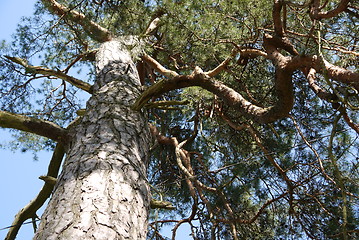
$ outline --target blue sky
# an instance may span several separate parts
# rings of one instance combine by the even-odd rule
[[[0,229],[10,226],[14,218],[18,211],[32,200],[37,194],[43,185],[43,181],[37,178],[47,173],[47,166],[51,157],[51,152],[42,152],[38,153],[38,160],[34,162],[32,153],[23,153],[19,151],[14,152],[7,149],[0,149],[0,159],[1,163],[0,174],[0,191],[2,195],[0,199]],[[0,0],[0,41],[3,40],[11,41],[11,35],[15,32],[17,24],[21,21],[21,16],[32,16],[36,0]],[[33,229],[31,223],[21,227],[17,239],[23,240],[32,239],[33,235]],[[11,135],[7,130],[0,128],[0,145],[12,140]],[[188,239],[189,230],[187,226],[181,226],[177,233],[177,239]],[[0,231],[0,239],[4,239],[7,233],[7,229]],[[171,237],[171,230],[168,228],[164,230],[166,236]],[[38,213],[39,217],[42,215],[43,207]]]
[[[0,174],[0,189],[2,196],[0,199],[0,228],[10,226],[17,212],[34,198],[43,185],[42,181],[37,178],[47,173],[47,165],[51,157],[51,153],[47,152],[39,153],[39,161],[34,161],[31,153],[13,152],[9,150],[0,149],[0,159],[1,163]],[[0,18],[0,40],[11,40],[11,36],[15,31],[17,25],[21,20],[21,16],[28,16],[32,14],[36,0],[0,0],[0,7],[1,11]],[[28,224],[21,228],[17,238],[21,240],[31,239],[33,235],[32,225]],[[7,130],[0,129],[0,143],[4,143],[11,140],[11,135]],[[8,230],[0,230],[0,239],[4,239]]]

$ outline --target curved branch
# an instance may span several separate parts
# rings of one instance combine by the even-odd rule
[[[230,56],[228,57],[220,64],[215,68],[214,69],[204,73],[210,77],[213,77],[220,73],[221,72],[226,69],[227,66],[230,62],[236,55],[238,51],[235,47],[232,51]]]
[[[5,111],[0,111],[0,127],[5,128],[10,128],[20,130],[27,132],[34,133],[41,136],[46,137],[58,142],[66,142],[67,138],[67,130],[59,126],[54,123],[47,121],[26,116],[15,114]]]
[[[319,98],[329,102],[332,102],[338,99],[336,95],[328,92],[323,89],[316,84],[316,78],[315,73],[316,75],[316,70],[313,68],[311,68],[308,72],[307,77],[309,85],[309,86]]]
[[[137,100],[133,106],[133,110],[140,110],[151,98],[160,96],[162,94],[177,89],[193,86],[199,86],[211,92],[221,98],[230,106],[240,111],[244,115],[260,123],[268,123],[287,116],[293,105],[293,92],[291,80],[291,74],[283,70],[277,72],[277,78],[279,81],[280,90],[278,87],[278,101],[273,106],[264,108],[255,105],[248,101],[240,94],[233,89],[220,82],[210,78],[206,75],[202,73],[191,75],[180,75],[171,79],[162,80],[153,85],[143,92],[141,96]]]
[[[319,9],[318,9],[312,12],[314,12],[313,18],[318,20],[326,18],[331,18],[336,16],[347,9],[348,5],[350,1],[351,0],[341,0],[337,7],[336,8],[329,11],[321,12],[319,12]]]
[[[263,212],[269,205],[285,197],[289,192],[290,191],[286,191],[275,198],[269,200],[265,202],[253,217],[249,219],[243,219],[239,218],[231,219],[216,219],[216,221],[226,223],[233,223],[233,222],[237,223],[246,224],[250,224],[254,222]]]
[[[145,53],[142,57],[142,60],[149,64],[149,65],[162,75],[166,77],[171,78],[175,77],[179,75],[177,72],[167,69],[160,64],[160,63],[150,56],[146,54]]]
[[[107,29],[102,27],[96,23],[87,18],[85,15],[74,10],[70,9],[54,0],[42,0],[43,5],[51,12],[72,22],[78,24],[82,26],[84,31],[94,40],[99,42],[103,42],[110,41],[113,37],[111,32]]]
[[[195,68],[194,72],[190,75],[178,75],[177,73],[167,69],[155,60],[149,57],[146,58],[154,69],[170,79],[165,79],[158,82],[148,88],[137,100],[133,107],[134,110],[140,110],[151,98],[160,96],[162,94],[177,89],[193,86],[199,86],[211,92],[221,98],[230,106],[240,111],[243,115],[260,123],[265,123],[272,122],[287,116],[289,112],[292,108],[294,103],[293,88],[291,78],[292,73],[295,69],[288,69],[287,66],[290,61],[290,58],[285,57],[279,53],[275,47],[269,42],[267,42],[265,38],[268,55],[265,56],[272,60],[277,67],[276,69],[275,82],[278,101],[272,107],[260,107],[248,101],[238,92],[222,83],[211,78],[198,67]],[[209,73],[216,72],[214,70]]]
[[[346,109],[337,102],[336,102],[338,99],[337,95],[328,92],[318,86],[315,81],[315,73],[316,73],[315,69],[311,68],[307,76],[310,88],[314,91],[319,98],[331,103],[332,103],[333,108],[334,108],[341,112],[346,123],[354,130],[359,134],[359,125],[353,122],[348,115]]]
[[[359,133],[359,124],[354,123],[348,115],[348,114],[345,108],[340,108],[339,110],[343,116],[343,117],[345,121],[351,128],[357,132],[358,135]]]
[[[13,62],[25,67],[26,71],[26,72],[36,74],[48,75],[56,77],[65,81],[91,94],[92,94],[92,85],[89,84],[83,81],[68,75],[59,70],[54,70],[46,68],[39,66],[35,66],[29,65],[25,59],[23,59],[16,57],[5,56],[5,57]]]
[[[318,56],[314,55],[312,56],[296,56],[291,59],[287,66],[292,71],[299,69],[303,71],[302,69],[308,69],[313,68],[316,72],[321,73],[327,74],[329,78],[337,82],[340,82],[352,86],[359,91],[359,72],[355,72],[338,66],[334,65],[323,59],[323,62]],[[307,74],[304,70],[304,74],[308,75]]]
[[[276,68],[275,77],[275,85],[277,100],[271,107],[262,107],[254,104],[245,99],[240,93],[222,83],[211,78],[208,73],[219,72],[215,70],[205,73],[197,66],[191,75],[179,75],[175,72],[167,69],[151,57],[145,56],[144,60],[148,62],[156,71],[169,78],[162,80],[147,88],[137,100],[133,107],[134,110],[140,110],[151,98],[160,96],[162,94],[177,89],[193,86],[198,86],[211,92],[219,97],[230,106],[237,110],[246,117],[254,120],[260,123],[268,123],[282,118],[287,117],[294,104],[294,99],[292,77],[292,72],[299,69],[312,68],[321,73],[325,72],[332,79],[343,83],[352,85],[359,90],[359,74],[333,65],[325,61],[323,62],[316,56],[301,56],[289,45],[283,45],[283,39],[276,39],[268,34],[264,35],[264,46],[266,50],[266,58],[271,59]],[[292,57],[285,57],[279,52],[277,48],[283,48],[297,56]],[[226,60],[219,66],[225,66],[228,62]],[[217,67],[221,70],[225,67]]]
[[[17,213],[11,227],[8,232],[5,240],[11,240],[15,239],[18,232],[24,221],[33,217],[36,215],[36,211],[41,207],[42,207],[45,202],[50,196],[54,187],[54,185],[46,181],[44,185],[37,196],[33,200]],[[62,160],[64,156],[65,152],[63,145],[60,143],[58,143],[55,148],[48,168],[47,176],[49,177],[56,178],[58,175]]]
[[[324,65],[328,73],[328,76],[333,79],[337,81],[348,85],[352,85],[355,89],[359,91],[359,72],[354,72],[332,64],[325,60],[324,61]]]

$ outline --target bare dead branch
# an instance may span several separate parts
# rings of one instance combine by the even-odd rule
[[[161,18],[157,17],[156,18],[152,20],[146,29],[146,31],[144,33],[145,36],[151,35],[159,26],[160,24],[160,19]]]
[[[192,181],[201,188],[202,188],[208,191],[215,192],[216,190],[215,188],[209,187],[204,184],[198,180],[196,176],[189,171],[184,165],[182,161],[189,156],[187,156],[185,151],[181,148],[186,144],[188,140],[182,141],[184,142],[178,143],[178,142],[177,138],[173,137],[170,138],[162,135],[154,125],[150,125],[150,130],[152,135],[155,137],[159,144],[170,145],[174,146],[175,147],[175,151],[177,164],[178,166],[188,179]]]
[[[13,62],[21,65],[25,68],[27,72],[34,74],[41,74],[45,76],[53,76],[63,80],[91,94],[92,92],[92,85],[89,84],[83,81],[68,75],[63,72],[59,70],[54,70],[46,68],[39,66],[33,66],[28,64],[26,60],[16,57],[5,56],[5,57]]]

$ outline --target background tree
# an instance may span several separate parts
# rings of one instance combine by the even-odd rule
[[[41,141],[43,148],[54,149],[44,187],[37,198],[17,214],[7,239],[13,239],[24,220],[35,216],[36,211],[53,190],[53,195],[34,238],[40,239],[63,238],[109,239],[145,239],[150,194],[152,207],[172,210],[151,210],[148,237],[162,239],[158,229],[169,223],[173,224],[173,240],[179,225],[190,224],[194,239],[296,239],[306,237],[316,239],[352,239],[358,236],[358,187],[358,128],[357,121],[359,75],[357,71],[358,49],[358,4],[354,1],[278,1],[212,1],[85,1],[81,0],[67,1],[42,0],[38,3],[35,15],[19,26],[13,45],[3,45],[0,126],[22,130],[19,139],[29,145]],[[68,74],[72,68],[90,69],[87,80],[76,79]],[[91,93],[85,110],[79,110],[78,91]],[[66,157],[61,175],[57,180],[59,166],[66,152]],[[39,58],[41,63],[35,66],[32,62]]]

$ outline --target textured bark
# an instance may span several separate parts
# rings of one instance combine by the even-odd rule
[[[43,216],[35,239],[49,240],[54,239],[146,239],[149,202],[149,191],[145,176],[148,156],[149,132],[146,120],[140,112],[134,111],[130,108],[140,93],[139,89],[140,83],[136,69],[127,50],[123,49],[121,43],[114,41],[103,43],[97,54],[97,64],[98,78],[93,88],[93,95],[88,102],[86,113],[80,122],[70,130],[72,139],[68,147],[67,154],[62,173],[55,188],[53,196]]]

